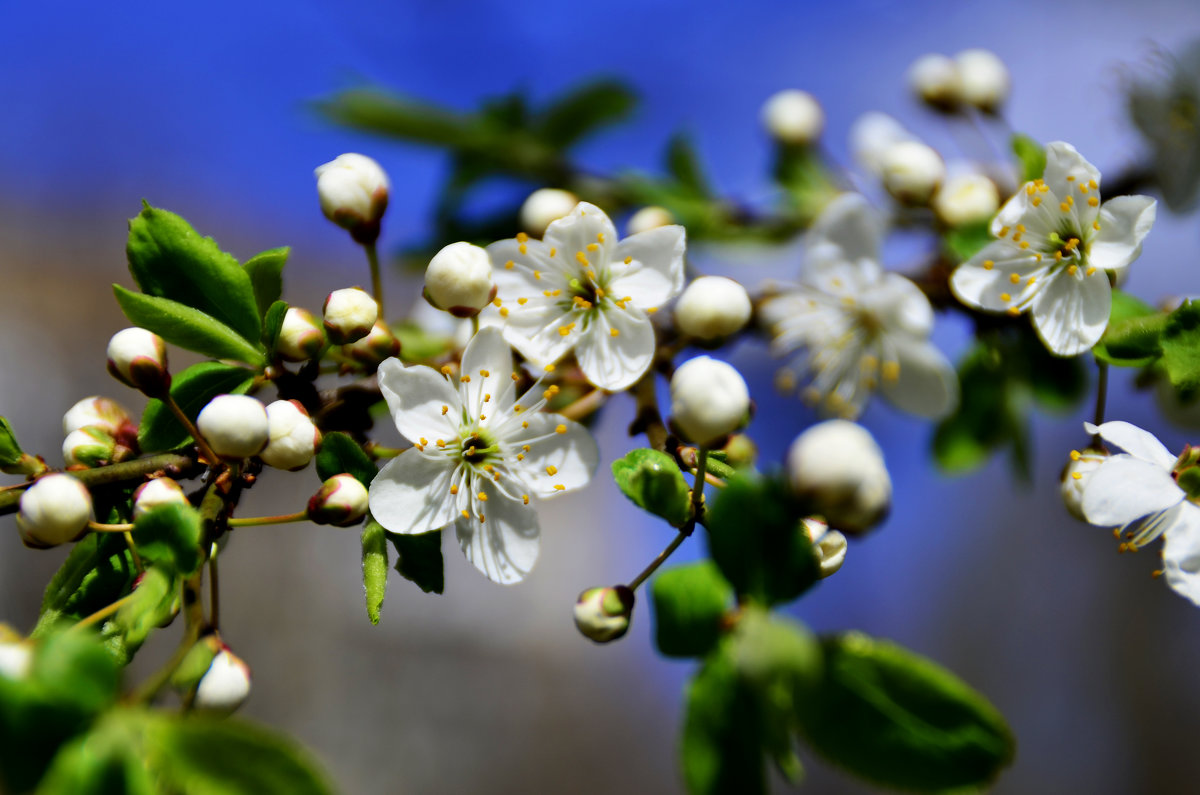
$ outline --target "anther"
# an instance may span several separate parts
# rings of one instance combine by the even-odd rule
[[[1011,283],[1015,284],[1019,283],[1021,279],[1020,275],[1016,273],[1012,273],[1009,278]]]
[[[453,370],[452,365],[446,364],[441,367],[440,370],[444,375],[448,375],[452,374]]]
[[[452,485],[450,488],[450,494],[453,495],[457,495],[459,491],[459,486],[457,485]]]
[[[521,243],[526,243],[529,239],[528,234],[521,232],[517,234],[516,239]]]
[[[586,267],[590,264],[588,261],[586,256],[583,251],[577,251],[576,255],[576,259],[578,263],[582,266]]]
[[[1073,472],[1072,475],[1073,479],[1078,480],[1082,479],[1082,473],[1080,472]]]
[[[446,404],[441,407],[441,413],[443,416],[447,414],[449,408]]]
[[[509,260],[505,263],[504,267],[509,270],[514,269],[515,265],[513,260]]]
[[[488,370],[484,369],[480,369],[479,373],[480,375],[481,376],[485,378],[490,377],[490,373]]]
[[[490,402],[491,397],[491,393],[485,393],[484,398],[484,402]]]
[[[619,329],[613,326],[610,330],[610,336],[616,337],[619,336]]]
[[[477,498],[481,501],[487,501],[488,498],[486,493],[481,491],[477,494]]]
[[[565,485],[561,484],[554,484],[554,489],[558,491],[565,491]]]
[[[557,251],[556,247],[551,247],[549,252],[549,256],[552,258],[556,256]]]
[[[1007,293],[1001,293],[999,297],[1001,301],[1007,302],[1011,301],[1011,295]]]
[[[532,273],[536,281],[541,279],[541,272],[536,270]]]
[[[505,307],[501,307],[499,313],[503,317],[507,317],[509,314],[509,309]]]
[[[556,474],[558,470],[554,465],[548,465],[545,470],[548,475],[552,476]]]
[[[523,494],[522,496],[523,504],[528,505],[529,503],[529,495],[527,494]]]
[[[470,514],[467,510],[463,509],[461,512],[463,518],[470,518]]]
[[[471,379],[471,377],[467,374],[463,374],[465,375],[460,376],[460,382],[465,383],[469,383]]]
[[[1100,203],[1098,198],[1094,196],[1088,197],[1088,203],[1090,207],[1097,207]]]
[[[631,256],[627,256],[624,260],[624,264],[628,265],[632,263],[632,258]]]
[[[560,424],[556,426],[555,431],[558,434],[565,434],[567,431],[567,426],[564,424]]]
[[[985,270],[991,270],[994,266],[994,261],[990,260],[986,260],[981,264]]]
[[[543,367],[545,372],[552,372],[556,369],[556,365],[552,364],[548,364]]]
[[[496,297],[492,302],[496,307],[500,307],[502,304],[502,300],[498,297]]]
[[[587,245],[587,250],[593,252],[598,250],[599,246],[595,243],[591,243]]]
[[[1078,270],[1077,266],[1073,265],[1069,265],[1067,269],[1068,275],[1073,276],[1077,275]]]
[[[600,232],[601,233],[597,233],[597,240],[599,243],[603,243],[605,241],[605,237],[604,233]]]

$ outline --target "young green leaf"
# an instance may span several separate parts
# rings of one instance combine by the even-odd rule
[[[51,579],[45,590],[37,624],[31,634],[33,638],[40,637],[52,631],[65,621],[74,622],[110,604],[127,592],[136,574],[131,555],[123,537],[117,534],[91,533],[74,545],[66,560]]]
[[[572,89],[550,103],[533,121],[533,128],[542,140],[554,147],[566,148],[602,127],[613,124],[627,117],[636,104],[636,97],[627,85],[613,80],[597,80]]]
[[[369,620],[374,626],[379,623],[382,604],[386,594],[388,567],[387,534],[383,527],[373,519],[369,519],[364,526],[361,537],[363,581],[366,599],[366,607]]]
[[[173,377],[170,393],[185,415],[194,423],[199,413],[213,397],[222,394],[244,394],[253,383],[254,373],[243,367],[212,362],[203,362],[192,366]],[[192,437],[162,401],[153,398],[147,404],[142,416],[138,432],[139,447],[145,452],[173,450],[189,442]]]
[[[699,156],[690,137],[682,133],[673,136],[669,141],[666,156],[667,172],[688,192],[698,197],[711,197],[711,190],[704,175]]]
[[[1016,132],[1011,139],[1010,145],[1021,167],[1022,181],[1027,182],[1042,178],[1046,165],[1046,154],[1043,146],[1030,136]]]
[[[950,228],[943,236],[943,246],[954,262],[964,262],[976,254],[993,239],[989,231],[989,224],[985,222]]]
[[[218,359],[231,359],[259,367],[266,363],[262,351],[219,320],[201,311],[172,300],[132,292],[118,285],[113,285],[117,301],[127,318],[134,324],[157,334],[169,343]]]
[[[261,252],[245,262],[242,267],[249,277],[259,315],[265,319],[268,310],[274,302],[278,301],[282,294],[282,270],[286,264],[290,251],[289,247],[282,247]]]
[[[265,313],[262,332],[262,341],[270,357],[274,357],[278,340],[287,311],[288,305],[285,301],[277,300],[270,305]]]
[[[9,422],[4,417],[0,417],[0,467],[15,465],[22,459],[23,453]]]
[[[400,358],[406,362],[419,363],[428,363],[454,350],[455,344],[452,336],[438,334],[422,328],[414,323],[403,323],[392,329],[401,343]]]
[[[351,474],[368,487],[377,473],[377,467],[352,438],[341,432],[332,432],[324,435],[316,457],[316,468],[319,476],[323,481],[338,474],[347,473]]]
[[[150,566],[140,578],[129,601],[122,605],[113,619],[123,636],[127,649],[134,650],[140,647],[151,632],[173,617],[179,608],[179,591],[177,575],[166,566]]]
[[[1200,302],[1188,300],[1167,316],[1161,337],[1162,356],[1161,361],[1173,386],[1182,391],[1194,391],[1200,388]]]
[[[444,587],[444,562],[442,552],[442,531],[434,531],[417,535],[388,533],[387,537],[391,542],[397,554],[397,559],[394,567],[399,574],[419,586],[424,592],[443,593]]]
[[[151,564],[159,563],[184,576],[189,576],[197,571],[203,560],[200,544],[203,533],[202,519],[198,511],[190,506],[178,504],[166,504],[153,509],[137,519],[134,523],[133,537],[139,554],[144,561]]]
[[[656,645],[662,654],[672,657],[701,657],[715,647],[720,637],[724,616],[731,606],[734,593],[731,587],[711,561],[706,560],[665,570],[656,577],[651,587]]]
[[[949,474],[962,474],[981,466],[995,449],[1012,441],[1020,426],[1021,418],[1015,415],[1009,393],[1009,373],[1006,363],[1007,359],[996,346],[986,342],[979,342],[963,357],[958,366],[961,396],[957,410],[938,424],[932,442],[935,462],[942,471]]]
[[[690,490],[675,461],[669,456],[659,451],[647,448],[632,450],[622,458],[612,462],[613,478],[623,494],[640,507],[663,518],[675,527],[683,526],[691,517]]]

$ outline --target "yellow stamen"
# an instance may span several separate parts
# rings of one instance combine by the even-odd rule
[[[564,491],[565,489],[565,485],[559,484],[555,484],[553,489],[560,491]]]
[[[619,336],[620,333],[618,328],[614,327],[610,328],[610,336],[614,337]]]
[[[1007,293],[1001,293],[999,297],[1002,301],[1007,302],[1011,301],[1011,295]]]
[[[523,494],[522,496],[523,504],[528,505],[529,503],[529,495],[527,494]]]
[[[567,426],[564,424],[560,424],[556,426],[555,431],[558,434],[565,434],[567,431]]]
[[[550,465],[546,467],[546,471],[549,476],[552,476],[556,474],[558,470],[554,465]]]
[[[624,260],[624,264],[629,265],[627,264],[631,264],[632,260],[632,256],[627,256]]]
[[[487,501],[488,497],[487,497],[486,493],[481,491],[477,495],[478,499],[481,501]]]
[[[1015,284],[1019,283],[1021,279],[1020,275],[1016,273],[1012,273],[1009,278],[1011,283]]]

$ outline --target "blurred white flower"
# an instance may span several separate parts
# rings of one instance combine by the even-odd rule
[[[550,223],[570,213],[578,202],[578,198],[572,193],[566,190],[551,188],[537,189],[527,197],[520,210],[520,219],[522,227],[529,233],[538,237],[542,236]]]
[[[640,208],[630,217],[626,224],[627,234],[631,236],[657,228],[670,225],[675,223],[675,218],[668,210],[662,207],[653,205]]]
[[[940,110],[948,110],[958,105],[962,98],[961,83],[958,65],[954,60],[944,55],[931,53],[919,57],[910,67],[908,73],[908,81],[912,89],[922,101]]]
[[[998,189],[993,181],[983,174],[975,173],[965,173],[949,177],[934,195],[931,205],[940,220],[948,226],[953,227],[988,221],[998,210],[1000,198]]]
[[[812,143],[820,136],[824,126],[824,113],[818,101],[810,94],[804,91],[791,89],[778,92],[770,97],[764,104],[761,113],[763,125],[772,137],[781,142],[794,145],[804,145]]]
[[[929,201],[944,179],[946,172],[944,162],[936,150],[920,141],[910,140],[897,142],[884,150],[880,162],[884,187],[896,199],[907,204],[922,205]]]
[[[811,507],[832,527],[847,533],[863,533],[882,521],[890,508],[892,486],[881,450],[868,430],[857,424],[846,420],[835,419],[818,423],[805,430],[794,441],[787,452],[787,469],[793,492],[811,501]],[[810,526],[807,531],[815,544],[818,540]]]
[[[958,71],[962,101],[986,112],[994,112],[1007,98],[1010,86],[1010,79],[1008,69],[1002,60],[992,52],[982,49],[968,49],[957,54],[954,60]]]

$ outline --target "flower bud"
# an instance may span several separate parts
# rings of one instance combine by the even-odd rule
[[[892,117],[884,113],[872,111],[862,115],[852,124],[849,135],[851,148],[857,161],[868,171],[878,176],[882,174],[884,154],[897,143],[916,140],[914,136]]]
[[[311,312],[297,307],[288,307],[276,343],[276,352],[285,359],[291,361],[307,361],[319,355],[325,344],[325,337],[321,326]]]
[[[703,447],[710,447],[747,423],[750,406],[750,400],[746,383],[738,371],[727,363],[703,355],[687,361],[676,370],[671,379],[672,421],[687,440]]]
[[[171,478],[161,477],[143,483],[134,493],[133,512],[133,517],[135,521],[156,508],[170,504],[177,504],[186,505],[190,504],[180,484]]]
[[[330,524],[341,527],[349,526],[356,523],[366,514],[368,507],[368,489],[351,474],[338,474],[326,480],[319,491],[310,498],[307,508],[309,519],[317,524]]]
[[[958,53],[955,58],[960,78],[962,101],[985,112],[994,112],[1006,101],[1010,88],[1010,77],[1007,68],[1002,60],[992,52],[982,49],[970,49]]]
[[[323,323],[326,334],[331,343],[340,345],[352,343],[368,335],[378,319],[378,305],[374,298],[360,288],[344,288],[332,292],[327,296],[323,308]]]
[[[934,196],[932,206],[939,219],[950,228],[988,221],[999,210],[999,193],[995,184],[986,176],[976,173],[969,173],[948,178]]]
[[[349,231],[354,239],[361,244],[371,244],[378,238],[381,219],[387,207],[390,187],[387,175],[376,161],[361,154],[347,153],[315,169],[317,188],[322,210],[327,218]]]
[[[167,393],[171,380],[167,367],[166,345],[160,336],[141,328],[133,327],[120,331],[111,338],[107,348],[107,368],[110,374],[127,385],[137,389],[151,397],[162,397]]]
[[[66,474],[49,474],[40,478],[21,495],[17,523],[22,539],[28,547],[44,548],[68,542],[78,536],[93,518],[92,498],[86,487],[78,479]]]
[[[771,136],[782,143],[793,145],[807,145],[816,140],[821,134],[824,124],[824,113],[819,103],[811,94],[798,90],[783,90],[770,97],[763,106],[761,114],[763,125]]]
[[[267,465],[280,469],[294,471],[304,468],[312,459],[322,436],[301,404],[290,400],[280,400],[267,405],[266,410],[268,418],[269,440],[265,449],[260,453],[260,457]]]
[[[466,242],[458,242],[449,245],[440,250],[429,263],[425,276],[424,296],[430,304],[456,317],[465,318],[474,316],[495,297],[496,288],[492,280],[492,268],[490,259],[485,249]]]
[[[633,235],[653,229],[674,224],[676,219],[666,208],[651,205],[641,208],[630,217],[626,225],[627,235]]]
[[[574,616],[576,627],[584,636],[597,643],[605,643],[618,639],[626,634],[629,626],[634,605],[634,593],[624,585],[609,587],[593,587],[581,593],[574,608]]]
[[[247,665],[230,651],[229,647],[222,645],[221,650],[215,655],[209,668],[198,683],[192,704],[193,708],[226,714],[234,712],[249,696],[251,680],[251,672]]]
[[[911,88],[923,102],[938,110],[947,111],[954,109],[962,100],[962,95],[959,70],[955,60],[940,54],[926,54],[917,59],[909,68],[908,79]]]
[[[551,222],[569,215],[578,202],[577,197],[569,191],[551,188],[543,188],[532,192],[520,208],[520,222],[525,231],[534,236],[541,237]]]
[[[801,527],[808,537],[818,564],[820,578],[826,578],[842,568],[847,548],[847,541],[844,535],[839,531],[830,529],[827,523],[815,517],[810,517],[801,520]]]
[[[823,517],[831,527],[852,534],[866,531],[881,521],[889,510],[892,487],[880,448],[865,428],[847,420],[835,419],[813,425],[798,436],[789,449],[787,460],[789,475],[794,491],[803,498],[810,500],[813,512]]]
[[[894,198],[906,204],[919,205],[927,203],[945,177],[945,166],[940,156],[934,149],[918,141],[904,141],[893,145],[882,154],[882,178],[885,187]]]
[[[353,343],[343,347],[343,353],[354,360],[369,367],[375,367],[385,359],[399,355],[401,348],[401,342],[383,321],[377,321],[367,336]]]
[[[242,395],[219,395],[211,400],[201,411],[197,419],[198,430],[216,454],[224,458],[241,459],[258,454],[267,444],[269,437],[269,427],[267,413],[262,403],[253,397]]]
[[[1086,447],[1083,451],[1071,451],[1069,463],[1063,469],[1060,481],[1060,491],[1065,507],[1072,516],[1082,521],[1088,521],[1082,510],[1083,494],[1091,475],[1109,455],[1105,451]]]
[[[14,632],[10,632],[13,637],[0,639],[0,676],[17,680],[24,679],[31,667],[33,656],[32,643],[22,639]]]
[[[131,427],[136,437],[136,427],[123,407],[111,399],[98,396],[93,396],[79,401],[71,407],[63,417],[63,434],[67,435],[81,428],[92,426],[99,427],[115,437],[127,435]]]
[[[749,297],[744,287],[734,280],[718,276],[703,276],[696,279],[686,288],[676,304],[674,312],[677,326],[684,333],[702,340],[709,341],[727,337],[741,330],[749,320],[752,309]]]
[[[113,460],[117,444],[115,438],[106,430],[97,426],[89,426],[70,432],[64,440],[62,449],[64,461],[68,467],[75,466],[94,467]]]

